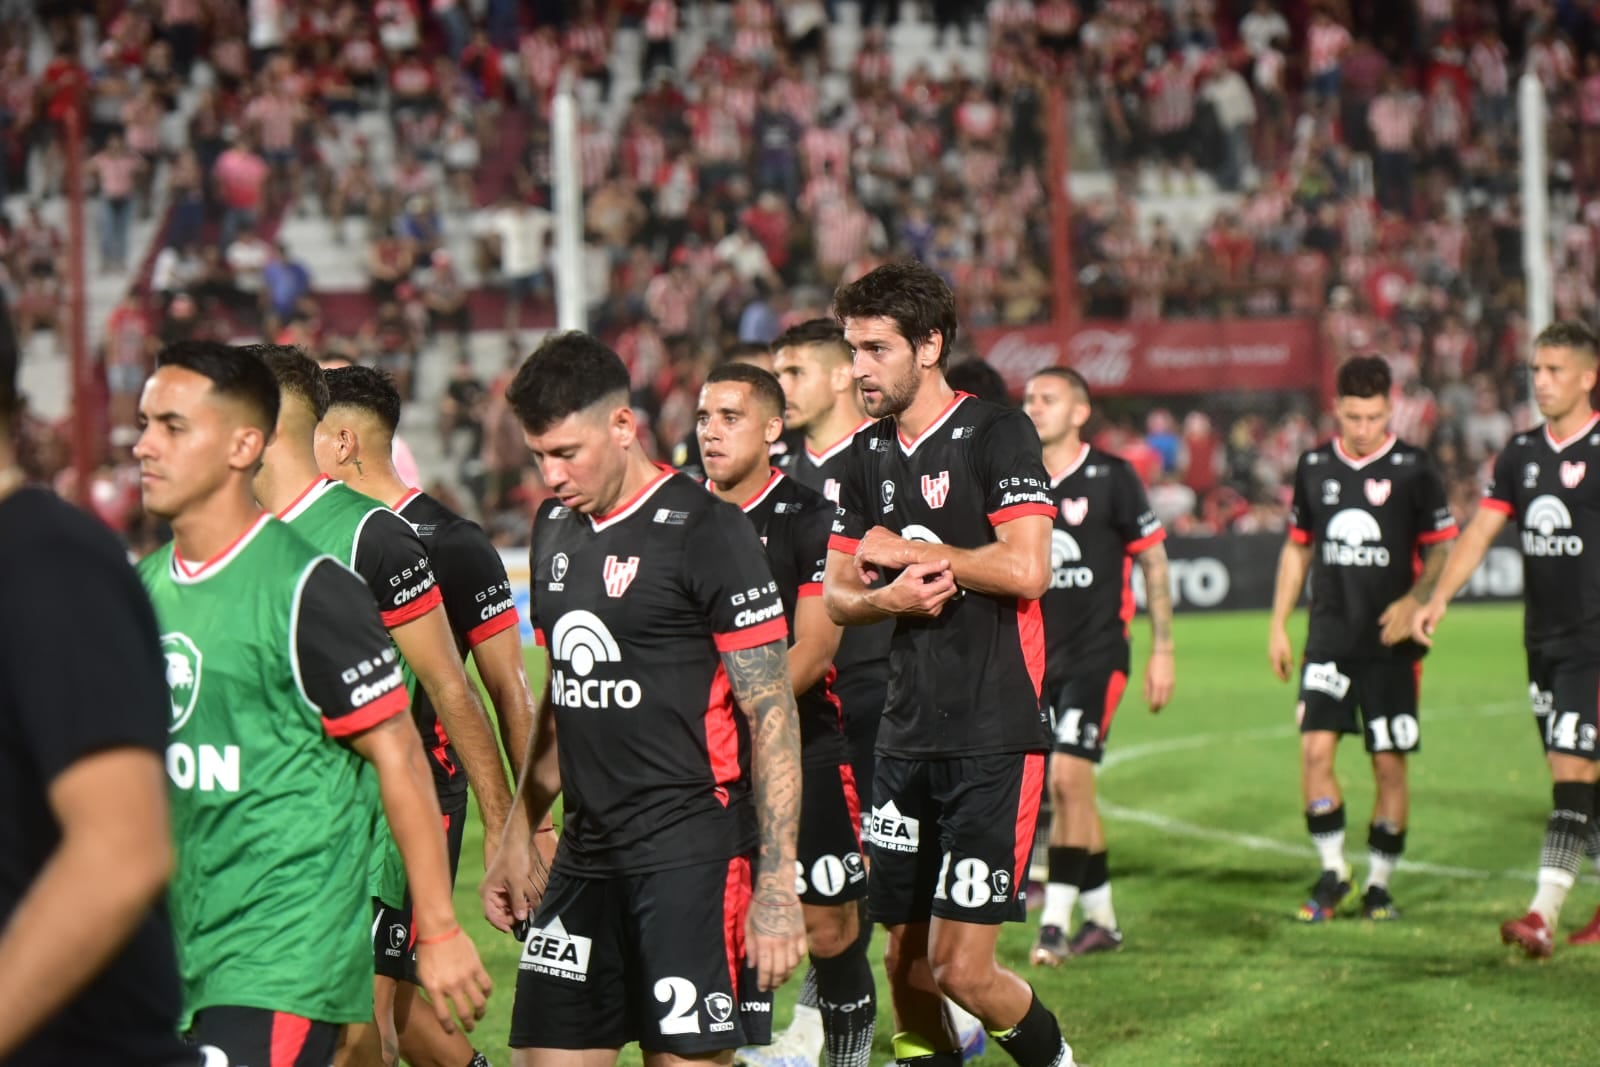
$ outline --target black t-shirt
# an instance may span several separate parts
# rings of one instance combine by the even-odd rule
[[[690,478],[665,472],[604,518],[582,516],[552,500],[542,505],[534,525],[530,564],[530,612],[538,640],[550,652],[550,692],[556,718],[565,821],[557,860],[573,873],[591,875],[648,872],[731,858],[755,847],[756,831],[751,789],[751,741],[746,716],[737,705],[720,656],[787,639],[783,604],[757,532],[736,507],[719,500]]]
[[[77,761],[108,749],[130,747],[164,756],[171,713],[155,618],[138,580],[116,540],[90,518],[47,492],[25,488],[0,501],[0,610],[6,618],[0,649],[0,728],[7,740],[0,748],[0,926],[9,918],[60,842],[60,829],[50,813],[48,791],[53,781]],[[165,904],[154,906],[104,971],[7,1061],[9,1065],[116,1064],[172,1064],[185,1055],[175,1033],[180,1009],[179,975]]]
[[[1457,530],[1440,476],[1426,452],[1393,438],[1368,456],[1352,460],[1336,440],[1302,454],[1296,471],[1288,537],[1299,544],[1312,544],[1310,623],[1305,654],[1308,661],[1345,657],[1418,659],[1425,653],[1423,647],[1410,640],[1393,647],[1382,645],[1379,618],[1387,607],[1410,590],[1421,568],[1420,548],[1456,537]]]
[[[866,531],[879,524],[907,539],[972,549],[996,542],[995,528],[1017,518],[1055,514],[1036,429],[1021,412],[958,393],[948,407],[915,441],[906,440],[891,417],[857,434],[852,441],[830,548],[853,555]],[[1044,627],[1039,602],[962,591],[935,619],[897,617],[892,644],[889,688],[877,745],[880,755],[913,759],[1041,750],[1050,747],[1050,733],[1040,702],[1045,663]]]
[[[1496,460],[1492,482],[1481,505],[1497,510],[1517,520],[1523,554],[1526,592],[1525,646],[1552,658],[1600,659],[1600,560],[1588,546],[1600,545],[1600,415],[1596,415],[1583,429],[1565,441],[1555,442],[1546,426],[1514,436]],[[1587,478],[1589,461],[1596,463],[1596,479]]]
[[[1165,539],[1165,531],[1149,506],[1144,487],[1130,463],[1085,443],[1072,464],[1052,477],[1052,494],[1057,504],[1051,538],[1052,581],[1043,601],[1047,650],[1047,684],[1053,689],[1075,675],[1097,670],[1126,669],[1129,657],[1129,624],[1135,607],[1130,584],[1133,556]]]

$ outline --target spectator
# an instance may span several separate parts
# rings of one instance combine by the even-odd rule
[[[270,167],[256,152],[251,141],[240,138],[219,156],[213,171],[213,177],[224,211],[220,242],[226,248],[240,233],[255,226],[263,206],[266,183],[270,174]]]
[[[304,265],[291,259],[283,242],[271,242],[268,258],[262,269],[263,296],[269,331],[288,320],[302,300],[312,290],[312,278]]]
[[[89,160],[89,170],[93,175],[101,198],[103,212],[100,237],[101,268],[103,273],[121,273],[127,269],[128,246],[134,197],[139,174],[145,167],[144,161],[128,147],[122,136],[114,133],[103,150]]]
[[[505,293],[506,306],[505,315],[506,330],[514,337],[518,331],[523,303],[536,298],[544,299],[550,291],[548,247],[554,225],[552,213],[508,192],[488,217],[488,231],[497,254],[499,271]]]

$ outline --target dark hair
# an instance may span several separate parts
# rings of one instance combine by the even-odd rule
[[[260,427],[270,435],[275,429],[280,407],[279,385],[263,360],[241,348],[214,341],[202,340],[184,340],[168,345],[158,353],[156,367],[175,367],[191,371],[208,379],[215,394],[244,402],[260,421]]]
[[[705,384],[709,385],[724,382],[734,382],[748,385],[757,401],[768,407],[773,415],[781,417],[785,407],[785,396],[778,380],[772,373],[751,364],[727,363],[715,367],[706,377]]]
[[[1070,367],[1058,366],[1049,366],[1036,371],[1030,378],[1053,377],[1065,382],[1076,391],[1084,403],[1092,403],[1092,396],[1090,388],[1086,380],[1081,373]]]
[[[1582,354],[1592,361],[1600,358],[1600,340],[1585,323],[1575,320],[1559,320],[1551,323],[1540,332],[1533,342],[1534,349],[1553,348],[1569,348]]]
[[[331,407],[350,407],[359,409],[376,417],[391,436],[397,429],[401,412],[401,397],[390,374],[382,370],[356,365],[323,371]]]
[[[0,429],[9,427],[19,405],[20,398],[17,383],[21,359],[20,345],[11,318],[8,300],[0,293]]]
[[[722,362],[727,363],[755,358],[765,357],[770,358],[772,351],[767,344],[756,342],[740,342],[730,347],[724,354]]]
[[[851,359],[851,350],[845,339],[842,326],[835,319],[815,318],[798,324],[785,331],[772,341],[771,348],[774,353],[786,347],[812,346],[833,349],[846,360]]]
[[[1350,358],[1338,369],[1336,381],[1336,397],[1348,397],[1364,399],[1389,396],[1392,386],[1392,376],[1388,363],[1380,356],[1363,356]]]
[[[630,384],[628,370],[618,355],[595,337],[577,330],[548,336],[523,363],[506,390],[506,398],[525,429],[531,433],[542,433],[561,420],[620,394],[625,404]]]
[[[895,322],[900,332],[914,348],[927,341],[934,332],[941,334],[940,368],[945,367],[956,340],[957,321],[954,297],[949,287],[937,273],[919,262],[908,260],[881,265],[854,282],[840,287],[834,295],[833,313],[840,322],[848,318],[889,318]]]
[[[281,391],[305,402],[319,422],[325,415],[330,404],[328,388],[323,371],[317,363],[297,346],[269,344],[244,345],[244,351],[254,356],[270,369]]]
[[[957,363],[948,370],[945,377],[952,389],[967,392],[984,401],[1004,405],[1011,404],[1010,391],[1002,375],[989,364],[981,359],[974,358]]]

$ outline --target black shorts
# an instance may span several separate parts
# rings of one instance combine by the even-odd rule
[[[1127,685],[1128,673],[1124,667],[1091,671],[1070,677],[1049,691],[1052,728],[1055,739],[1053,751],[1097,764],[1101,762],[1112,721]]]
[[[888,662],[867,662],[851,666],[839,675],[833,687],[833,692],[840,702],[847,744],[858,793],[863,799],[871,797],[877,737],[887,694]]]
[[[921,760],[879,755],[870,818],[871,889],[868,908],[870,920],[891,925],[926,921],[932,916],[965,922],[991,925],[1025,919],[1027,875],[1045,776],[1044,751]]]
[[[557,864],[533,920],[520,960],[509,1042],[511,1047],[579,1050],[613,1048],[637,1041],[646,1052],[698,1055],[771,1042],[772,997],[758,989],[755,971],[744,964],[744,930],[752,887],[751,860],[738,858],[643,874],[588,877],[569,875]]]
[[[1373,660],[1308,662],[1304,664],[1297,712],[1301,732],[1326,731],[1344,734],[1362,733],[1367,752],[1412,754],[1420,749],[1419,698],[1422,662],[1402,659]]]
[[[205,1051],[204,1067],[327,1067],[332,1062],[342,1029],[338,1024],[311,1021],[298,1016],[266,1009],[222,1006],[203,1009],[195,1016],[187,1039]],[[225,1058],[219,1061],[215,1052],[221,1052]]]
[[[415,946],[416,932],[412,924],[412,902],[408,891],[401,908],[392,908],[374,898],[375,917],[372,936],[375,974],[417,985]],[[458,795],[439,797],[443,815],[452,885],[458,869],[467,814],[467,794],[463,789]]]
[[[861,846],[861,804],[850,764],[803,768],[802,809],[798,835],[796,892],[804,904],[831,905],[859,900],[867,894],[867,876]]]
[[[1527,654],[1531,705],[1546,753],[1577,756],[1589,760],[1600,759],[1597,749],[1597,731],[1600,727],[1600,662],[1554,659],[1530,650]]]

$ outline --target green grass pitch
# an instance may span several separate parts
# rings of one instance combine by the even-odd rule
[[[1497,925],[1527,906],[1550,799],[1549,783],[1528,708],[1518,608],[1459,607],[1446,618],[1423,680],[1422,753],[1413,761],[1413,802],[1407,861],[1391,884],[1405,917],[1380,927],[1351,918],[1311,929],[1292,921],[1317,866],[1300,814],[1293,689],[1270,676],[1264,614],[1179,617],[1177,698],[1159,717],[1146,712],[1137,670],[1118,716],[1101,782],[1118,916],[1128,942],[1123,951],[1041,971],[1026,966],[1033,926],[1011,925],[1001,936],[1002,959],[1025,975],[1058,1015],[1080,1061],[1095,1067],[1204,1065],[1352,1067],[1374,1065],[1545,1065],[1593,1063],[1599,1027],[1589,999],[1600,986],[1600,949],[1559,946],[1552,961],[1524,961],[1498,943]],[[475,1040],[497,1066],[511,1062],[505,1046],[519,946],[483,923],[475,892],[482,854],[475,820],[469,827],[456,903],[497,985]],[[1350,818],[1347,852],[1362,876],[1372,787],[1359,737],[1341,745],[1340,767]],[[1600,894],[1588,873],[1569,899],[1561,936],[1588,920]],[[877,1062],[888,1062],[891,1025],[880,967]],[[785,1022],[797,980],[780,995],[778,1022]],[[1012,1062],[994,1049],[981,1064]],[[530,666],[542,674],[541,654],[530,651]]]

